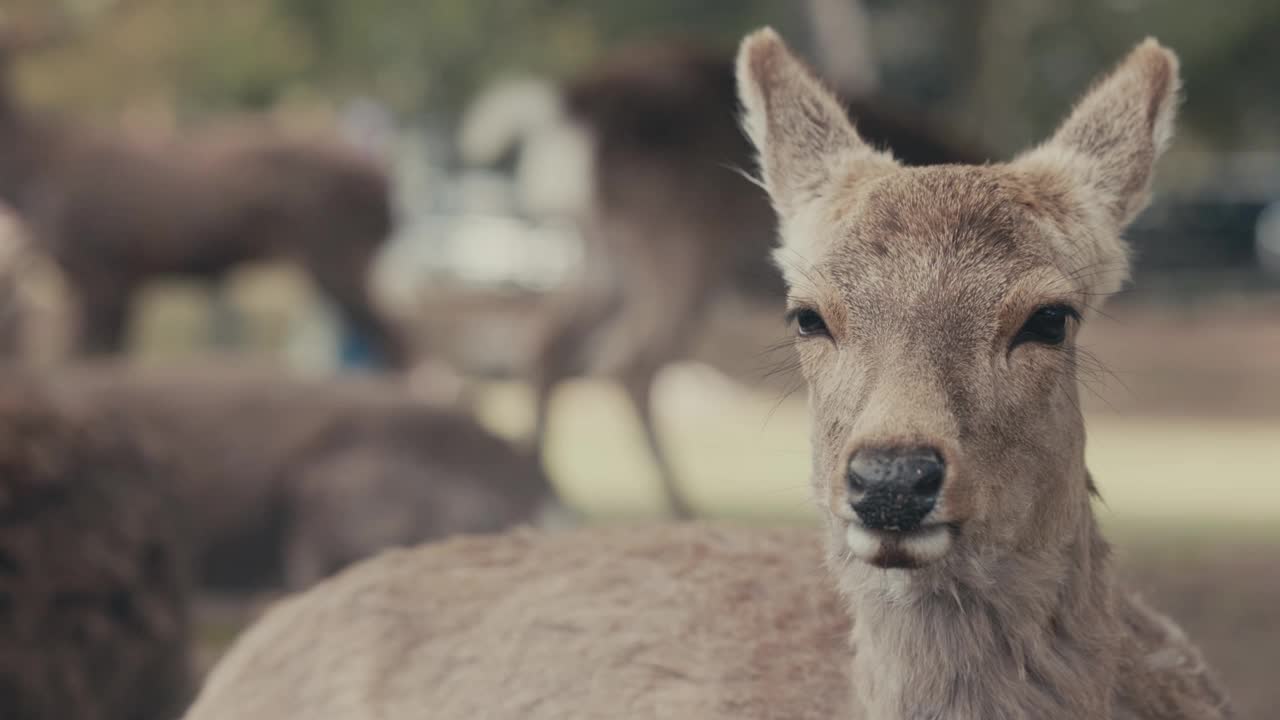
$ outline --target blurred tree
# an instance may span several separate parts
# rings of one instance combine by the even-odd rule
[[[187,114],[229,107],[265,107],[276,101],[285,89],[305,80],[311,52],[310,41],[268,2],[260,0],[225,0],[217,4],[196,0],[7,0],[2,22],[15,22],[34,27],[57,28],[57,40],[30,57],[23,85],[36,102],[86,112],[118,109],[123,104],[163,104]]]
[[[374,82],[376,88],[403,108],[454,108],[494,74],[514,68],[560,77],[592,62],[616,42],[675,33],[701,38],[729,47],[747,29],[763,22],[778,3],[767,0],[712,0],[696,3],[668,0],[639,3],[628,0],[440,0],[414,4],[396,0],[279,0],[280,4],[314,38],[321,62],[317,68],[322,79],[345,84]]]
[[[73,110],[114,110],[126,103],[173,107],[184,116],[242,108],[263,108],[288,100],[371,95],[410,115],[431,114],[446,123],[477,88],[498,73],[517,70],[563,77],[595,61],[619,43],[673,34],[699,38],[728,50],[746,30],[767,22],[806,45],[805,3],[788,0],[219,0],[3,0],[0,19],[65,14],[85,30],[62,50],[42,54],[25,68],[23,89],[39,102]],[[941,114],[997,149],[1010,150],[1043,135],[1090,77],[1145,35],[1155,34],[1182,54],[1189,98],[1183,134],[1224,150],[1280,147],[1280,85],[1273,76],[1280,63],[1280,1],[1234,0],[1227,6],[1193,0],[954,0],[867,0],[883,91]]]

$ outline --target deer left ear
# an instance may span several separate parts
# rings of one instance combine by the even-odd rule
[[[1086,94],[1050,141],[1023,156],[1017,162],[1028,165],[1048,162],[1071,175],[1075,181],[1093,191],[1095,198],[1103,203],[1118,227],[1126,227],[1146,206],[1155,163],[1172,139],[1180,82],[1177,56],[1151,39],[1147,39],[1132,51],[1114,70]]]
[[[866,174],[872,166],[893,166],[892,158],[866,145],[858,135],[841,104],[804,63],[797,59],[773,30],[766,28],[747,37],[742,43],[737,60],[737,80],[740,100],[744,109],[742,125],[758,151],[762,178],[776,209],[785,216],[819,195],[836,176]]]

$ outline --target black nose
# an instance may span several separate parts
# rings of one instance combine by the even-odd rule
[[[906,532],[916,529],[933,508],[944,480],[945,464],[938,452],[930,448],[864,448],[856,453],[849,462],[847,477],[851,505],[864,526],[877,530]]]

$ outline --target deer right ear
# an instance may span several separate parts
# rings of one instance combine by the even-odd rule
[[[1136,47],[1115,69],[1088,92],[1049,142],[1026,154],[1017,162],[1064,172],[1076,182],[1092,190],[1096,199],[1106,208],[1117,227],[1125,227],[1146,206],[1154,165],[1171,141],[1180,85],[1178,63],[1175,55],[1151,38]]]
[[[872,159],[893,162],[889,157],[876,152],[860,139],[839,101],[789,49],[774,30],[767,28],[749,35],[742,43],[737,60],[737,82],[740,101],[744,109],[742,125],[758,152],[762,180],[778,212],[786,216],[818,195],[826,184],[839,174],[852,171],[851,164]]]

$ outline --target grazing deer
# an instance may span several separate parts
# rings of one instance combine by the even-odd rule
[[[561,508],[557,494],[536,462],[465,414],[408,399],[401,384],[374,377],[318,381],[260,369],[220,366],[137,369],[115,364],[99,364],[31,374],[34,379],[92,407],[100,422],[123,428],[148,451],[148,459],[168,481],[191,516],[183,523],[192,536],[201,582],[207,587],[236,590],[285,587],[298,591],[355,561],[396,545],[411,545],[460,533],[495,532],[546,518]]]
[[[393,225],[388,183],[384,171],[359,152],[335,144],[290,137],[260,127],[194,133],[176,140],[150,142],[41,117],[23,107],[12,85],[12,65],[18,54],[54,42],[68,31],[63,28],[40,30],[0,24],[0,200],[18,211],[41,245],[62,266],[78,298],[81,349],[94,354],[121,348],[132,297],[147,280],[167,274],[215,280],[240,263],[282,254],[300,262],[320,290],[338,303],[350,324],[384,361],[399,367],[409,361],[406,343],[375,307],[369,292],[369,268]]]
[[[532,379],[535,391],[534,448],[544,446],[551,397],[559,383],[588,369],[618,378],[639,418],[669,505],[677,517],[689,517],[693,513],[659,439],[653,413],[651,388],[662,367],[689,354],[717,298],[727,293],[779,301],[784,294],[780,279],[766,259],[778,225],[764,193],[747,178],[733,171],[751,164],[750,146],[737,125],[733,59],[698,47],[670,43],[630,49],[567,88],[564,99],[569,118],[588,133],[593,150],[593,196],[582,224],[586,248],[583,277],[551,305],[534,345]],[[889,147],[909,165],[983,161],[983,157],[875,97],[854,98],[848,108],[868,142]]]
[[[1127,261],[1120,233],[1145,204],[1153,164],[1170,140],[1179,82],[1176,56],[1150,39],[1085,96],[1051,140],[1006,164],[909,168],[862,140],[837,101],[770,29],[747,38],[737,61],[745,128],[759,152],[763,181],[781,218],[782,264],[812,416],[812,485],[825,529],[830,589],[805,532],[698,526],[590,530],[552,537],[521,533],[388,553],[277,607],[242,637],[212,674],[187,718],[494,718],[631,717],[1118,720],[1230,718],[1227,699],[1182,631],[1119,586],[1092,507],[1074,362],[1077,327],[1125,279]]]

